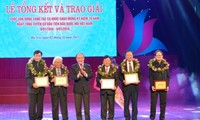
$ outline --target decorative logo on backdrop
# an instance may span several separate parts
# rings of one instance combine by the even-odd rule
[[[167,49],[163,43],[158,39],[154,37],[153,36],[153,27],[157,19],[153,19],[146,21],[145,20],[146,14],[147,16],[148,11],[147,9],[141,12],[134,17],[132,15],[129,9],[125,3],[121,3],[123,4],[124,16],[124,20],[120,31],[118,35],[118,53],[122,56],[124,55],[127,50],[129,50],[133,52],[135,56],[144,55],[155,50],[159,49],[167,51]]]

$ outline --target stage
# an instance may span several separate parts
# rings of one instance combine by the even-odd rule
[[[199,113],[200,115],[200,105],[199,101],[200,99],[197,91],[198,89],[198,84],[194,81],[199,78],[194,75],[188,75],[188,72],[182,69],[177,66],[177,56],[166,56],[165,58],[169,61],[170,65],[170,89],[168,93],[167,105],[166,114],[166,120],[200,120]],[[26,81],[24,77],[25,66],[28,59],[1,59],[2,66],[12,66],[13,70],[7,69],[0,73],[1,77],[0,84],[0,120],[28,120],[28,104],[27,85]],[[138,58],[141,64],[142,78],[139,87],[138,110],[138,120],[148,120],[150,111],[150,96],[148,74],[148,69],[147,64],[149,59],[153,58],[153,56],[143,56]],[[91,107],[90,105],[91,120],[100,120],[100,104],[99,91],[95,90],[93,86],[95,75],[90,81],[90,87],[91,91],[90,95],[90,99]],[[68,110],[69,120],[74,120],[76,119],[74,103],[73,86],[73,79],[68,88]],[[46,89],[44,101],[44,111],[43,120],[52,120],[51,104],[51,100],[49,88],[48,86]],[[96,72],[98,65],[100,65],[102,61],[102,58],[95,57],[97,58],[86,58],[86,63],[89,63],[92,67],[94,73]],[[124,120],[123,109],[120,108],[118,104],[115,104],[115,120]],[[64,62],[70,70],[71,65],[76,62],[74,58],[64,58]],[[116,57],[118,65],[123,59],[123,57]],[[156,109],[158,110],[156,118],[158,120],[159,116],[159,101]],[[52,62],[52,58],[46,59],[48,65]],[[19,64],[21,65],[19,68]],[[61,114],[60,117],[61,120]]]
[[[166,120],[200,120],[199,116],[200,112],[200,104],[199,106],[186,104],[182,103],[173,103],[173,101],[168,101],[166,112]],[[0,119],[3,120],[28,120],[28,104],[1,104],[0,107]],[[138,102],[138,120],[148,120],[149,118],[149,110],[150,108],[149,103],[149,99],[143,100],[144,101],[140,100]],[[92,101],[91,103],[90,112],[91,116],[91,120],[100,120],[100,105],[99,101]],[[51,104],[47,103],[45,103],[44,108],[43,120],[52,120]],[[75,109],[74,104],[75,103],[72,102],[68,103],[68,114],[69,120],[76,120]],[[123,109],[117,104],[115,104],[115,115],[114,120],[124,120],[123,111]],[[159,118],[159,109],[157,106],[156,120],[160,119]],[[59,115],[61,120],[61,118],[62,120],[61,113]],[[84,110],[83,113],[81,114],[84,114]],[[145,98],[145,96],[142,97]]]
[[[41,50],[43,53],[42,58],[46,63],[49,68],[55,56],[59,56],[63,57],[63,64],[68,68],[70,73],[72,65],[76,63],[76,54],[80,52],[84,54],[86,63],[91,64],[93,74],[97,72],[98,66],[102,64],[103,56],[108,55],[116,59],[116,64],[120,67],[120,63],[124,60],[126,51],[132,51],[135,58],[139,60],[140,64],[141,78],[139,87],[138,110],[138,120],[148,120],[150,111],[150,98],[149,69],[148,64],[150,59],[155,58],[154,54],[155,50],[162,50],[164,54],[164,58],[169,62],[170,81],[168,94],[166,114],[166,120],[200,120],[200,66],[200,59],[199,55],[200,51],[200,33],[200,2],[197,0],[142,0],[107,0],[96,1],[87,0],[79,2],[75,1],[67,2],[54,0],[46,1],[26,1],[15,0],[11,1],[2,1],[0,9],[0,24],[2,25],[0,31],[0,86],[0,120],[28,120],[28,106],[27,81],[25,77],[25,70],[27,63],[32,56],[35,50]],[[91,120],[100,120],[100,104],[99,91],[95,90],[94,81],[96,80],[95,76],[89,81],[90,85]],[[67,92],[69,120],[76,120],[73,89],[74,82],[70,77],[69,86]],[[45,91],[43,120],[52,120],[50,87],[47,87]],[[123,109],[117,104],[115,104],[115,116],[114,120],[124,120]],[[70,9],[75,6],[78,8],[85,8],[84,11],[75,11]],[[156,118],[158,120],[159,116],[159,107]],[[43,12],[45,6],[49,8]],[[119,83],[120,88],[123,83]]]

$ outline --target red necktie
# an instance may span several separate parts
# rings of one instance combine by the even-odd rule
[[[83,64],[80,64],[80,69],[83,70]]]

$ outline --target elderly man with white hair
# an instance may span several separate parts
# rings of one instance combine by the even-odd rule
[[[61,85],[63,84],[58,85],[54,83],[56,83],[56,76],[58,79],[58,76],[67,77],[68,79],[68,74],[69,72],[67,68],[63,63],[63,58],[58,56],[54,58],[52,64],[49,69],[50,81],[50,89],[52,105],[52,114],[53,120],[59,120],[59,112],[58,107],[59,109],[59,104],[60,102],[60,106],[62,115],[62,119],[64,120],[68,120],[68,116],[67,101],[67,92],[68,82],[66,82],[66,84]]]

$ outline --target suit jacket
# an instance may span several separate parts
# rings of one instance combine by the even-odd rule
[[[73,81],[74,79],[74,90],[73,88],[74,93],[90,93],[90,87],[89,80],[93,77],[93,73],[91,68],[89,64],[84,63],[84,67],[87,74],[87,77],[83,76],[85,77],[81,77],[77,78],[79,77],[77,76],[80,70],[79,64],[77,63],[75,64],[73,64],[70,71],[70,76]]]
[[[101,88],[101,85],[100,80],[103,79],[115,79],[115,85],[117,89],[118,85],[118,80],[119,82],[118,75],[118,71],[115,72],[115,73],[110,76],[106,77],[105,77],[98,73],[96,78],[97,84],[98,87]],[[100,92],[102,94],[107,94],[105,93],[110,94],[115,94],[115,90],[111,90],[101,89]],[[110,71],[114,71],[112,70],[114,69],[112,65],[110,65],[109,73]],[[103,66],[102,71],[103,72],[105,72],[105,66]]]
[[[119,77],[122,82],[122,89],[123,89],[123,91],[126,91],[129,90],[129,88],[131,88],[131,86],[138,86],[138,84],[129,84],[129,85],[125,85],[123,82],[123,81],[125,78],[124,78],[124,73],[123,73],[120,65],[120,69],[119,69],[119,75],[120,77]],[[141,72],[140,72],[140,68],[137,73],[138,73],[139,80],[141,81]],[[125,67],[125,70],[128,71],[127,62],[124,67]],[[135,63],[133,62],[133,66],[135,70],[135,67],[136,66]],[[126,62],[126,61],[125,61]]]
[[[61,89],[63,93],[64,96],[66,96],[67,91],[67,87],[60,86],[56,86],[55,87],[54,82],[50,82],[50,91],[51,94],[57,94],[59,89]],[[54,76],[57,76],[56,72],[56,68],[55,67],[52,71]],[[63,68],[59,68],[61,69],[61,75],[66,74],[63,72],[65,72]],[[50,78],[50,81],[53,79],[54,78]],[[68,81],[69,83],[69,78]]]
[[[167,82],[167,87],[169,85],[169,81],[170,79],[169,74],[169,70],[165,70],[164,72],[153,71],[150,67],[149,69],[149,73],[150,87],[154,86],[154,80],[166,80]],[[162,60],[160,64],[156,61],[155,61],[152,63],[154,67],[155,66],[157,68],[164,68],[165,66],[165,65]]]
[[[32,93],[36,94],[40,93],[38,94],[44,94],[45,92],[45,88],[44,87],[34,88],[33,86],[34,80],[35,82],[34,78],[36,77],[38,76],[36,76],[32,73],[30,69],[28,69],[28,63],[26,66],[25,77],[28,83],[28,93]],[[37,72],[41,72],[44,71],[44,65],[40,64],[38,64],[34,59],[32,63],[33,65],[33,66]]]

